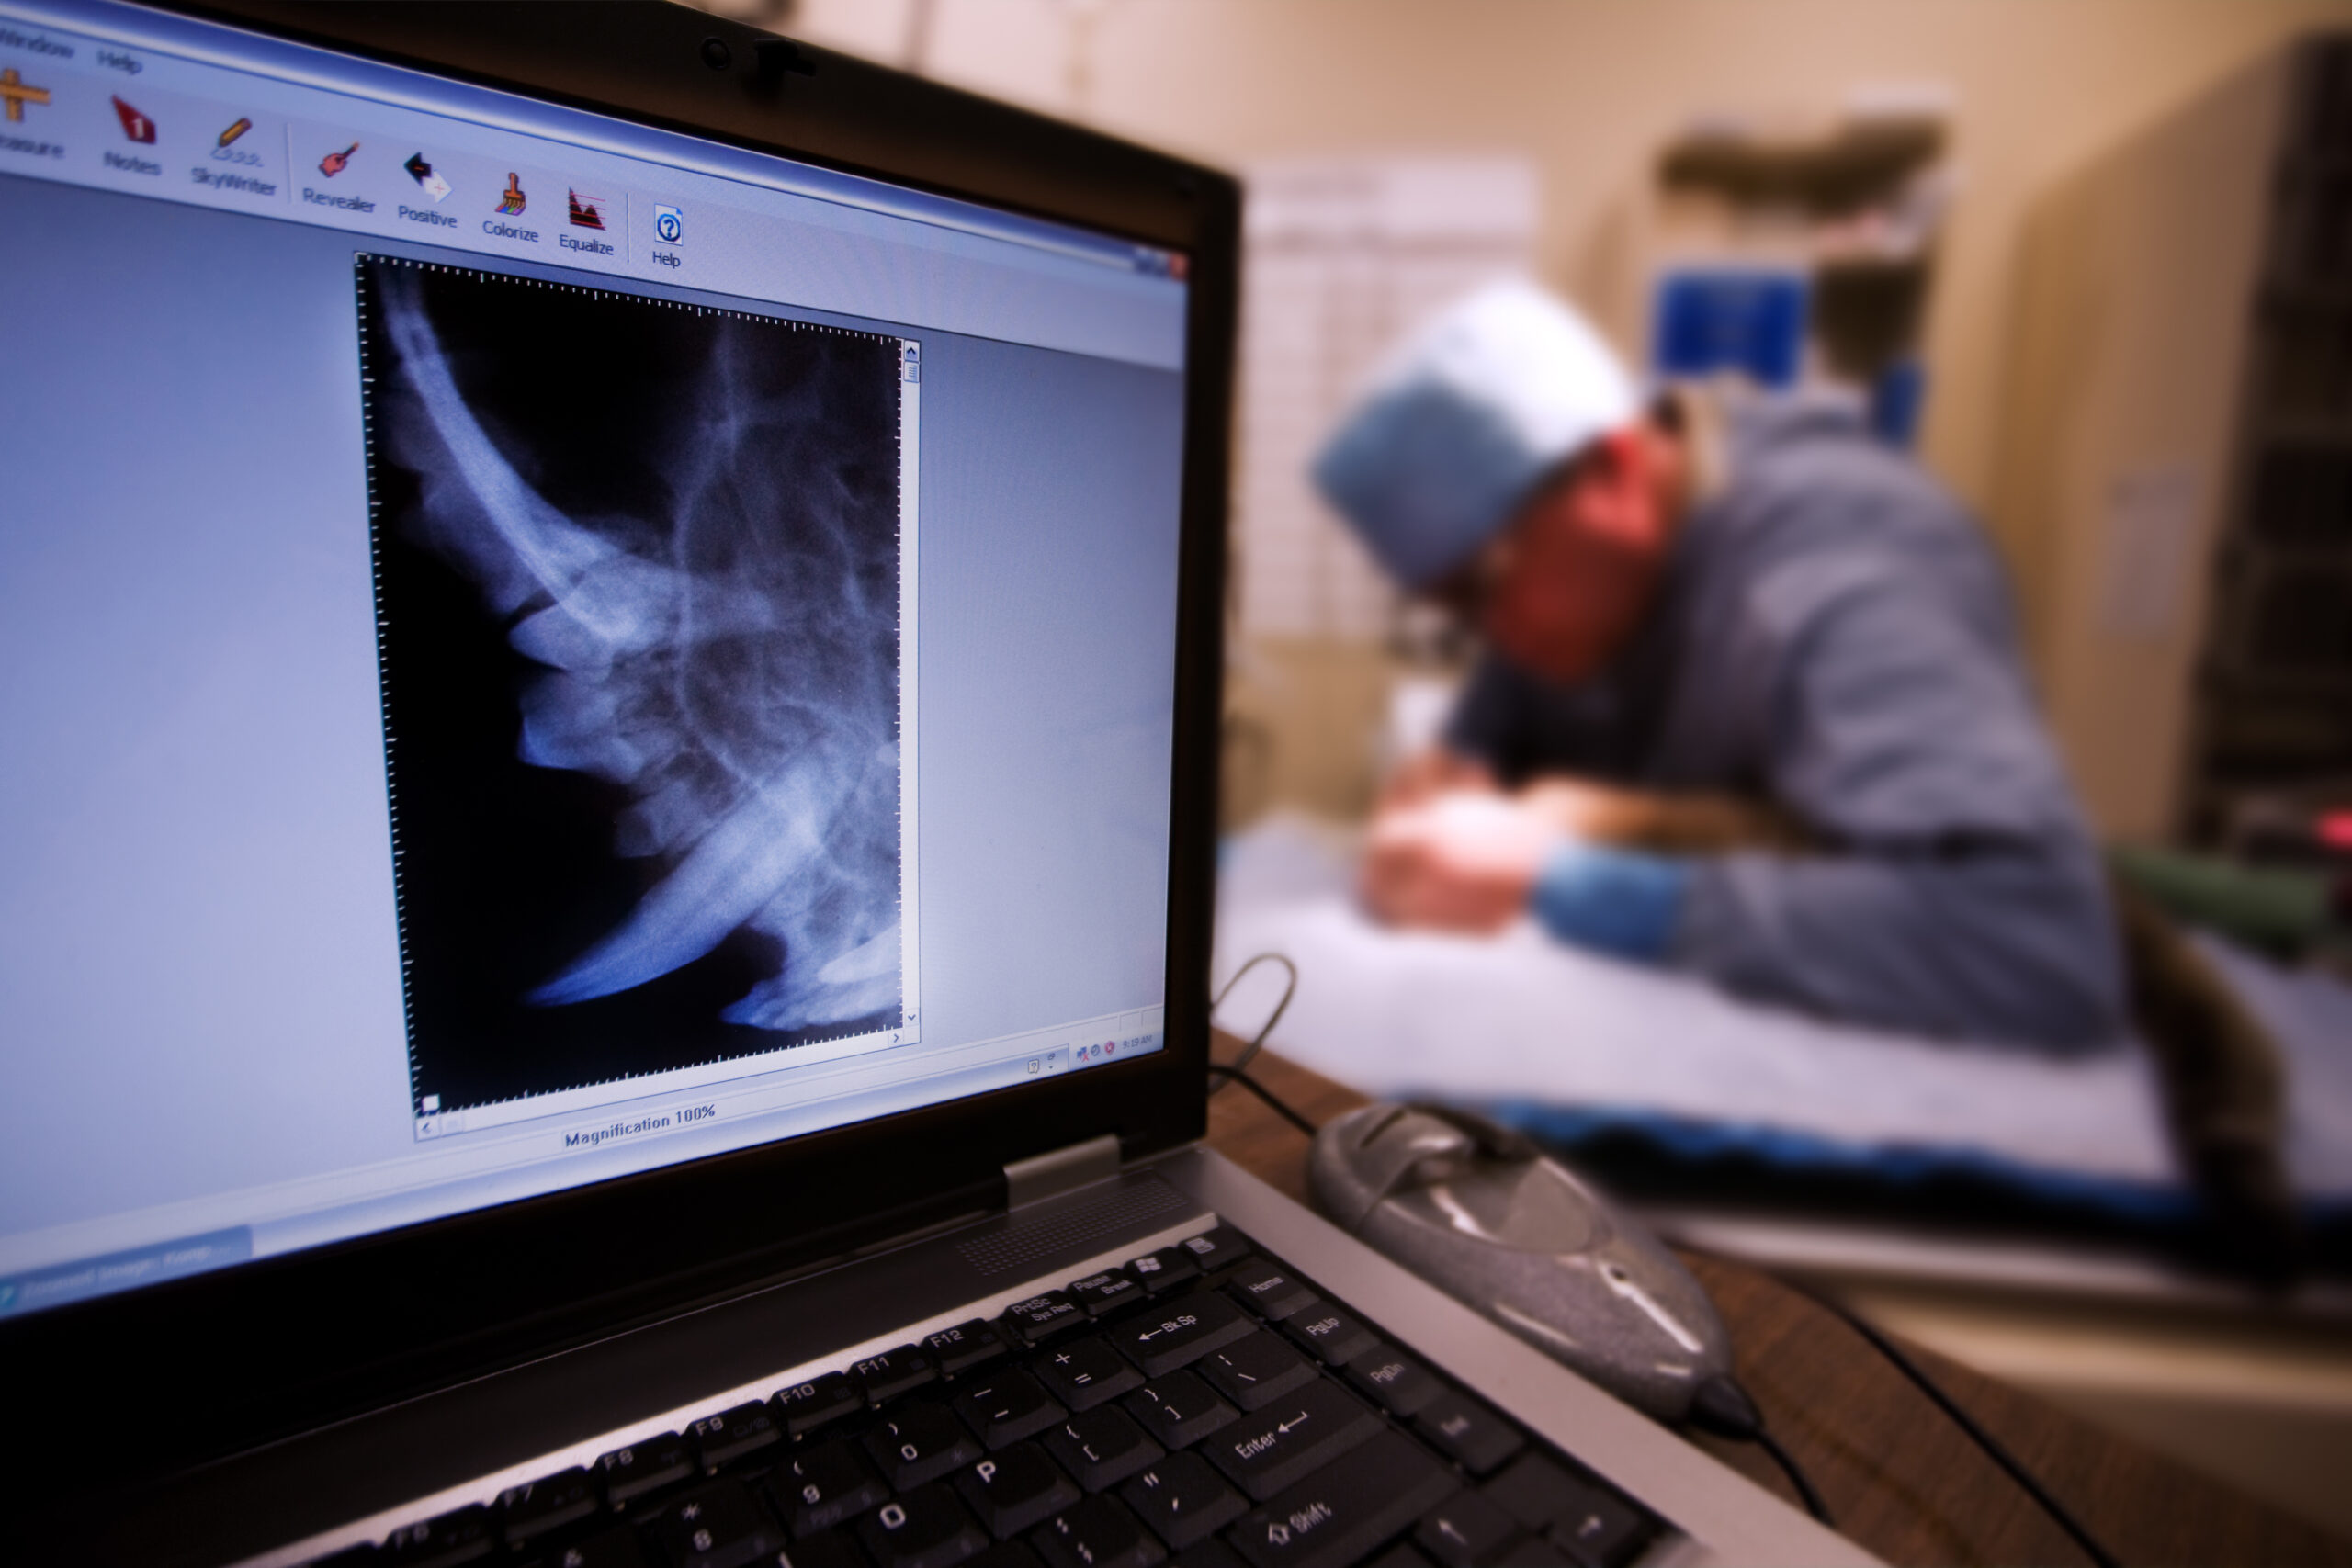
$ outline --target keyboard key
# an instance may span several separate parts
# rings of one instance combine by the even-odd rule
[[[1406,1528],[1453,1489],[1453,1477],[1442,1466],[1397,1432],[1382,1430],[1342,1463],[1329,1465],[1295,1483],[1240,1520],[1227,1537],[1254,1568],[1342,1568]]]
[[[1636,1555],[1654,1531],[1656,1522],[1633,1505],[1595,1482],[1574,1476],[1548,1459],[1532,1452],[1518,1459],[1483,1487],[1483,1494],[1532,1530],[1544,1532],[1579,1562],[1613,1568]]]
[[[1255,1500],[1263,1501],[1370,1438],[1382,1427],[1382,1418],[1329,1380],[1318,1379],[1295,1395],[1271,1404],[1212,1438],[1200,1451]]]
[[[1066,1287],[1069,1296],[1086,1309],[1090,1316],[1098,1317],[1144,1297],[1144,1289],[1135,1279],[1121,1271],[1110,1270],[1091,1275]]]
[[[1318,1376],[1316,1368],[1274,1333],[1261,1328],[1199,1360],[1194,1369],[1225,1397],[1245,1411],[1257,1410],[1303,1386]]]
[[[1366,1568],[1430,1568],[1430,1560],[1408,1542],[1400,1541],[1371,1562]]]
[[[1128,1274],[1153,1295],[1160,1294],[1191,1281],[1200,1274],[1200,1266],[1191,1253],[1180,1247],[1166,1247],[1127,1264]]]
[[[1401,1417],[1411,1417],[1445,1390],[1442,1383],[1420,1363],[1385,1345],[1377,1346],[1349,1361],[1344,1371],[1349,1382],[1381,1403],[1389,1412]]]
[[[765,1402],[753,1401],[694,1423],[687,1433],[696,1445],[700,1464],[712,1471],[736,1459],[781,1440],[782,1433]]]
[[[1018,1540],[1006,1540],[999,1543],[967,1562],[965,1568],[1043,1568],[1040,1560],[1029,1546]]]
[[[1238,1517],[1249,1507],[1242,1496],[1195,1454],[1175,1453],[1146,1468],[1121,1485],[1119,1495],[1172,1550],[1182,1551]]]
[[[981,1457],[981,1446],[946,1407],[918,1403],[897,1409],[888,1419],[865,1436],[865,1448],[894,1491],[904,1492],[933,1481]]]
[[[1531,1530],[1542,1533],[1577,1506],[1592,1489],[1542,1455],[1531,1452],[1518,1460],[1483,1486],[1482,1492]]]
[[[1034,1376],[1014,1369],[1003,1369],[978,1382],[978,1385],[956,1400],[955,1408],[990,1450],[1000,1450],[1042,1431],[1058,1422],[1067,1414],[1063,1405],[1056,1402]]]
[[[1580,1488],[1586,1495],[1555,1517],[1548,1538],[1578,1562],[1597,1568],[1613,1568],[1631,1560],[1646,1542],[1652,1531],[1651,1521],[1631,1504],[1597,1487]]]
[[[1283,1322],[1281,1329],[1295,1342],[1330,1367],[1339,1368],[1378,1346],[1378,1338],[1358,1320],[1324,1302],[1305,1307]]]
[[[809,1381],[785,1388],[773,1396],[771,1404],[789,1437],[797,1438],[825,1424],[865,1408],[864,1394],[851,1379],[842,1372],[828,1372]]]
[[[697,1487],[671,1501],[644,1531],[675,1568],[739,1568],[784,1549],[784,1537],[742,1483],[729,1478]]]
[[[1125,1507],[1109,1496],[1093,1496],[1054,1515],[1030,1537],[1048,1568],[1150,1568],[1165,1557],[1164,1548]]]
[[[1248,1310],[1270,1321],[1280,1322],[1318,1299],[1313,1291],[1303,1284],[1281,1266],[1262,1259],[1244,1265],[1225,1287],[1227,1295]]]
[[[1091,1337],[1062,1345],[1051,1354],[1036,1359],[1032,1368],[1049,1392],[1071,1410],[1080,1411],[1092,1408],[1142,1385],[1145,1377],[1113,1349],[1105,1338]]]
[[[618,1525],[567,1545],[544,1561],[548,1568],[649,1568],[637,1531],[625,1525]]]
[[[484,1559],[500,1549],[500,1541],[490,1509],[477,1503],[392,1531],[385,1541],[382,1562],[402,1568],[453,1568]]]
[[[971,1517],[946,1485],[934,1483],[922,1486],[881,1506],[859,1523],[858,1537],[876,1568],[949,1568],[983,1551],[990,1544],[987,1532]]]
[[[1008,1347],[995,1327],[982,1319],[977,1319],[928,1335],[922,1343],[943,1376],[952,1377],[1006,1353]]]
[[[1031,1297],[1008,1308],[1002,1320],[1023,1343],[1034,1346],[1090,1321],[1084,1309],[1061,1292],[1056,1291]]]
[[[1187,1550],[1174,1561],[1173,1568],[1248,1568],[1241,1560],[1221,1538],[1214,1536]]]
[[[1447,1390],[1423,1407],[1414,1418],[1415,1427],[1424,1438],[1477,1476],[1489,1474],[1522,1449],[1526,1440],[1517,1428],[1491,1408],[1461,1393]]]
[[[1120,1351],[1149,1378],[1160,1377],[1251,1333],[1256,1325],[1232,1303],[1218,1295],[1197,1292],[1166,1301],[1154,1311],[1131,1317],[1110,1337]]]
[[[834,1530],[819,1534],[797,1541],[779,1551],[776,1558],[777,1568],[868,1568],[865,1556],[846,1531]]]
[[[1464,1490],[1445,1500],[1423,1517],[1414,1534],[1417,1543],[1446,1568],[1478,1568],[1495,1556],[1500,1549],[1523,1532],[1521,1524],[1498,1505],[1476,1493]]]
[[[939,1374],[937,1366],[924,1350],[911,1343],[856,1361],[850,1371],[869,1405],[876,1408],[904,1393],[935,1381]]]
[[[1108,1407],[1073,1416],[1043,1439],[1049,1451],[1088,1493],[1098,1492],[1163,1457],[1164,1451],[1133,1419],[1116,1407]]]
[[[1179,1371],[1155,1381],[1127,1396],[1121,1404],[1154,1439],[1170,1450],[1184,1448],[1238,1419],[1238,1413],[1190,1371]]]
[[[1576,1568],[1569,1559],[1545,1539],[1530,1537],[1523,1539],[1504,1551],[1495,1562],[1492,1568]]]
[[[1221,1224],[1208,1232],[1187,1239],[1178,1245],[1192,1256],[1202,1274],[1213,1273],[1238,1262],[1254,1250],[1247,1238],[1230,1226]]]
[[[1080,1500],[1084,1494],[1036,1443],[1021,1443],[957,1472],[956,1487],[989,1531],[1000,1540],[1014,1537]]]
[[[889,1490],[849,1441],[836,1441],[810,1447],[788,1459],[770,1474],[768,1485],[782,1516],[797,1538],[828,1531],[887,1500]]]
[[[594,1472],[609,1504],[616,1509],[662,1487],[688,1478],[694,1472],[693,1455],[685,1440],[676,1433],[667,1433],[605,1453],[595,1461]]]
[[[574,1467],[550,1476],[503,1491],[495,1501],[501,1535],[511,1545],[517,1546],[594,1514],[601,1505],[593,1478],[585,1468]]]

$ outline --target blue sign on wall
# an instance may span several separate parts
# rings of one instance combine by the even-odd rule
[[[1785,389],[1795,385],[1802,366],[1809,302],[1807,280],[1799,273],[1762,269],[1701,266],[1666,271],[1658,277],[1655,296],[1653,370],[1666,378],[1697,378],[1727,371],[1741,372],[1766,388]]]

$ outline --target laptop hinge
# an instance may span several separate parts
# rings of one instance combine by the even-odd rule
[[[1010,1209],[1017,1209],[1094,1182],[1116,1176],[1121,1168],[1120,1145],[1116,1134],[1107,1134],[1003,1166]]]

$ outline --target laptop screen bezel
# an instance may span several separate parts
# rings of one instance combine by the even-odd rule
[[[176,1469],[677,1312],[908,1232],[1002,1205],[1004,1165],[1110,1132],[1131,1158],[1195,1141],[1204,1130],[1227,453],[1238,292],[1240,188],[1225,174],[885,68],[672,5],[537,4],[456,6],[229,0],[157,7],[1182,252],[1189,268],[1163,1050],[1129,1061],[34,1314],[0,1325],[0,1358],[21,1371],[15,1426],[49,1432],[52,1453],[75,1454],[74,1425],[103,1426],[115,1476]],[[122,1409],[141,1412],[126,1450]]]

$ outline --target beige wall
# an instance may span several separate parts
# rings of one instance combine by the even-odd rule
[[[1957,161],[1966,185],[1944,249],[1928,344],[1932,378],[1924,446],[1933,467],[1980,508],[1994,493],[2014,257],[2021,219],[2043,183],[2297,30],[2352,21],[2348,0],[934,0],[927,66],[939,77],[1229,165],[1272,155],[1355,150],[1518,150],[1536,155],[1546,174],[1544,265],[1563,286],[1587,283],[1605,263],[1613,226],[1659,141],[1696,111],[1832,107],[1855,85],[1938,82],[1958,93]],[[900,62],[913,0],[803,0],[791,29],[802,38]]]

